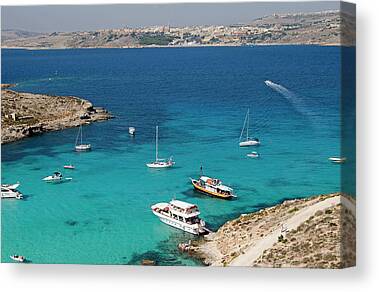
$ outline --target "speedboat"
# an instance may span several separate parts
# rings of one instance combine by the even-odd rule
[[[8,198],[23,199],[23,197],[22,193],[18,191],[14,185],[1,185],[1,198],[4,199]],[[19,183],[17,186],[18,187]],[[9,187],[10,186],[12,187]]]
[[[71,164],[67,165],[64,165],[64,169],[69,169],[74,170],[75,168],[75,166]]]
[[[201,177],[197,180],[190,178],[192,184],[195,190],[204,194],[219,198],[226,199],[230,199],[234,197],[236,197],[232,188],[222,184],[222,181],[216,178],[212,178],[205,176],[199,176]]]
[[[129,134],[133,136],[134,136],[136,131],[135,127],[129,127],[128,130]]]
[[[147,167],[152,168],[166,168],[174,166],[175,163],[172,156],[168,159],[162,159],[158,157],[158,126],[156,126],[156,139],[155,156],[156,158],[154,162],[148,163],[146,165]]]
[[[345,162],[346,161],[346,157],[330,157],[329,160],[330,161],[333,163],[341,164]]]
[[[17,189],[20,185],[20,183],[18,182],[14,184],[3,184],[0,186],[8,188],[9,189],[13,190]]]
[[[259,158],[260,156],[258,152],[253,151],[253,152],[247,154],[247,157],[254,158]]]
[[[177,200],[173,200],[168,203],[163,202],[152,205],[151,207],[153,214],[157,216],[162,222],[171,226],[192,234],[199,235],[208,233],[209,231],[205,226],[205,222],[199,218],[200,212],[197,206],[193,204],[182,201]]]
[[[25,262],[26,258],[24,256],[18,255],[11,255],[10,258],[14,261],[23,263],[21,262]]]
[[[54,172],[53,174],[42,179],[45,181],[51,183],[59,183],[65,181],[71,180],[73,178],[64,178],[62,174],[59,172]]]

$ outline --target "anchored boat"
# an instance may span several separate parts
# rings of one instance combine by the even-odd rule
[[[158,126],[156,126],[156,149],[155,153],[156,158],[154,162],[149,163],[145,164],[150,168],[165,168],[172,167],[175,163],[172,156],[168,159],[163,159],[159,158],[158,153]]]
[[[75,147],[75,151],[82,152],[86,151],[90,151],[91,149],[91,144],[87,144],[83,143],[83,136],[82,125],[80,125],[78,133],[76,138]],[[80,143],[78,143],[79,141],[80,138]]]
[[[24,256],[18,255],[11,255],[10,258],[14,261],[23,263],[21,262],[25,262],[26,258]]]
[[[333,163],[341,164],[345,162],[346,162],[346,157],[330,157],[329,160],[330,161]]]
[[[163,202],[152,205],[151,207],[153,214],[157,216],[162,222],[171,226],[192,234],[199,235],[208,233],[209,231],[205,226],[205,222],[199,218],[200,212],[197,206],[193,204],[177,200],[173,200],[168,203]]]
[[[128,130],[129,134],[133,136],[134,136],[136,131],[135,127],[129,127]]]
[[[222,181],[218,179],[205,176],[199,176],[201,177],[197,180],[190,178],[194,189],[202,193],[212,196],[224,199],[230,199],[236,196],[233,189],[232,188],[222,184]]]
[[[246,114],[242,130],[240,135],[239,142],[239,146],[241,147],[256,146],[260,145],[260,142],[258,138],[253,138],[249,137],[249,123],[250,109],[248,109],[247,114]],[[245,131],[246,128],[246,139],[242,141],[242,137]]]
[[[20,184],[18,183],[16,184],[2,184],[1,187],[1,198],[4,199],[8,198],[23,199],[23,196],[21,192],[17,190],[17,188]]]
[[[72,180],[72,178],[64,178],[62,174],[59,172],[54,172],[53,174],[42,179],[44,181],[45,181],[49,183],[60,183],[66,181]]]

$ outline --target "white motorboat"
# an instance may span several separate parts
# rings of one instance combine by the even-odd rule
[[[0,186],[4,187],[14,190],[18,188],[20,185],[20,183],[18,182],[14,184],[3,184]]]
[[[253,151],[253,152],[247,154],[247,157],[254,158],[259,158],[260,156],[261,155],[257,152]]]
[[[53,174],[44,178],[43,177],[43,181],[45,181],[51,183],[60,183],[66,181],[72,180],[72,178],[64,178],[62,174],[59,172],[54,172]]]
[[[242,130],[240,135],[239,142],[239,146],[241,147],[256,146],[260,145],[260,142],[258,138],[253,138],[249,137],[249,121],[250,111],[248,108],[247,114],[246,114]],[[245,130],[246,128],[246,136],[245,140],[242,140]]]
[[[4,199],[12,198],[19,199],[23,199],[23,196],[21,192],[20,192],[16,189],[19,185],[20,184],[10,185],[3,184],[5,185],[1,185],[1,198]],[[17,185],[16,187],[14,186]]]
[[[156,126],[156,148],[155,153],[156,158],[154,162],[149,163],[145,164],[150,168],[166,168],[174,166],[175,163],[172,156],[168,159],[163,159],[159,158],[158,153],[158,126]]]
[[[128,130],[129,134],[133,136],[134,136],[136,131],[135,127],[129,127]]]
[[[20,262],[21,262],[21,263],[26,261],[26,258],[24,256],[16,255],[11,255],[10,257],[13,261]]]
[[[83,134],[82,125],[80,125],[77,137],[76,136],[75,149],[76,151],[81,152],[90,151],[91,149],[91,144],[89,144],[83,143]]]
[[[346,162],[347,158],[346,160],[346,157],[330,157],[329,160],[330,161],[333,163],[341,164],[345,162]]]
[[[177,200],[173,200],[168,203],[158,203],[152,206],[151,207],[153,214],[157,216],[162,222],[171,226],[192,234],[199,235],[208,233],[209,231],[205,226],[205,222],[199,218],[200,213],[198,208],[196,205],[181,201]]]

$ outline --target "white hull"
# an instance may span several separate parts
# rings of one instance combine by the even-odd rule
[[[240,148],[241,147],[245,147],[254,146],[260,145],[260,142],[258,141],[252,140],[248,140],[250,141],[244,141],[239,143]]]
[[[175,164],[173,163],[150,163],[146,164],[147,167],[152,168],[168,168],[173,166]]]
[[[135,135],[135,131],[136,131],[134,127],[129,127],[129,134],[133,136]]]
[[[346,158],[344,157],[339,158],[341,157],[330,157],[329,160],[334,163],[340,164],[345,162],[346,160]]]
[[[23,198],[22,194],[17,191],[11,190],[7,191],[3,191],[2,189],[1,194],[1,198],[4,199],[21,199]]]
[[[48,183],[60,183],[72,180],[72,178],[54,178],[50,176],[48,177],[46,177],[42,179],[44,181]]]
[[[91,145],[89,144],[84,144],[80,145],[76,145],[75,147],[75,150],[78,152],[83,152],[92,150],[91,149]]]
[[[15,183],[17,184],[3,184],[0,186],[13,190],[17,189],[20,185],[20,183]]]
[[[162,214],[157,212],[153,210],[154,216],[155,214],[158,218],[159,216],[160,221],[166,224],[176,228],[195,235],[199,235],[207,232],[208,231],[198,224],[195,224],[191,225]]]

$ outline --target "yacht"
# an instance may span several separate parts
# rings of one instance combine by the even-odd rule
[[[50,183],[59,183],[73,179],[71,178],[64,178],[62,174],[59,172],[54,172],[53,174],[42,179],[42,180],[47,182]]]
[[[257,138],[253,138],[249,137],[249,125],[250,113],[250,109],[248,109],[247,114],[246,114],[242,130],[240,135],[239,142],[239,146],[241,147],[256,146],[260,145],[260,140]],[[242,139],[246,128],[246,137],[243,141]]]
[[[8,198],[23,199],[23,195],[16,189],[19,185],[19,184],[10,185],[2,184],[1,187],[1,198],[4,199]]]
[[[230,199],[234,197],[236,197],[232,188],[222,184],[222,181],[218,179],[205,176],[202,175],[198,180],[197,180],[190,178],[193,186],[196,191],[212,196],[224,199]]]
[[[83,143],[83,134],[82,125],[80,125],[77,137],[76,138],[75,147],[75,151],[82,152],[86,151],[90,151],[91,149],[91,144],[87,144]]]
[[[147,163],[146,166],[150,168],[166,168],[174,166],[175,163],[172,156],[168,159],[165,159],[159,158],[158,153],[158,126],[156,126],[156,138],[155,157],[155,161],[150,163]]]
[[[199,218],[200,213],[198,208],[196,205],[182,201],[177,200],[173,200],[168,203],[163,202],[152,205],[151,207],[153,214],[157,216],[162,222],[166,224],[192,234],[199,235],[209,233],[209,230],[205,226],[205,222]]]

